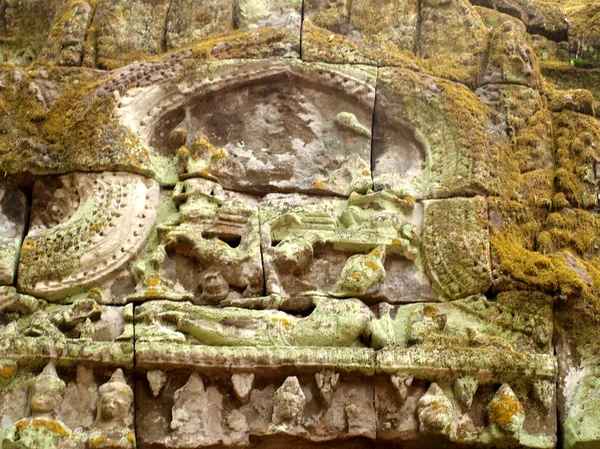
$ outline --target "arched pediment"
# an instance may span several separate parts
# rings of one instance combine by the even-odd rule
[[[371,188],[371,128],[375,94],[375,71],[365,68],[281,61],[261,61],[257,62],[224,63],[207,68],[209,74],[200,81],[180,83],[169,81],[148,87],[131,89],[122,100],[119,112],[121,119],[137,132],[146,144],[170,160],[177,159],[180,178],[199,176],[216,179],[227,189],[258,193],[301,191],[324,194],[346,195],[355,190],[364,191]]]

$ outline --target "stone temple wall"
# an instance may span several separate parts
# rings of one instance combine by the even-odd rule
[[[600,122],[600,3],[592,0],[17,0],[0,0],[0,448],[149,448],[539,448],[592,449],[600,447]]]

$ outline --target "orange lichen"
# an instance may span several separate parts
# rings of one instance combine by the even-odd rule
[[[13,377],[17,369],[17,365],[0,365],[0,377],[7,379]]]
[[[65,428],[60,422],[54,420],[42,418],[35,418],[32,423],[35,428],[39,429],[43,427],[44,428],[51,432],[59,435],[64,437],[69,436],[69,432]]]
[[[508,395],[503,395],[500,399],[492,401],[489,407],[489,417],[490,421],[501,425],[505,425],[513,423],[516,416],[524,412],[523,407],[517,399],[518,398]]]
[[[369,261],[366,261],[364,264],[368,267],[375,271],[378,271],[380,269],[378,265],[373,262]]]

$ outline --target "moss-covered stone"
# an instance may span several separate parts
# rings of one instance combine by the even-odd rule
[[[418,47],[418,54],[428,62],[434,75],[446,77],[452,80],[461,82],[472,87],[476,85],[480,77],[483,58],[487,48],[487,28],[478,14],[467,0],[420,0],[420,7],[421,15],[420,40]]]
[[[104,170],[126,170],[144,174],[151,173],[150,157],[147,148],[143,147],[136,136],[118,122],[115,116],[116,98],[111,95],[104,95],[102,89],[110,77],[93,71],[74,69],[48,69],[40,73],[13,69],[5,66],[0,69],[0,74],[5,86],[0,92],[2,101],[11,114],[0,115],[0,167],[4,173],[12,174],[23,172],[38,174],[61,173],[76,170],[91,171]]]
[[[153,0],[149,1],[133,0],[102,1],[98,6],[86,42],[84,65],[104,69],[112,69],[157,55],[166,50],[164,43],[164,30],[170,3],[166,0]]]
[[[558,192],[564,193],[569,204],[574,207],[589,208],[598,205],[598,200],[596,182],[595,163],[600,156],[599,150],[600,144],[600,125],[595,118],[567,110],[554,115],[554,130],[556,146],[556,167],[555,184]]]
[[[537,59],[533,51],[527,42],[525,29],[511,21],[507,21],[495,30],[491,36],[489,52],[485,72],[484,70],[482,81],[487,84],[496,83],[519,84],[536,89],[540,88],[540,74]]]
[[[570,93],[572,98],[570,102],[562,101],[557,106],[563,108],[577,110],[577,111],[593,115],[597,112],[600,112],[600,69],[591,69],[585,70],[577,68],[566,62],[556,61],[540,62],[541,72],[545,80],[555,88],[563,91],[578,90],[584,89],[590,92],[593,96],[593,110],[590,111],[589,106],[583,108],[577,104],[582,102],[577,100],[577,94]],[[589,103],[589,95],[584,92],[580,92],[579,95],[586,95],[585,104]],[[569,92],[560,92],[563,97],[570,94]]]
[[[0,63],[8,63],[20,66],[27,66],[31,64],[41,50],[54,23],[63,12],[66,0],[27,0],[25,1],[4,1],[0,6]]]
[[[426,165],[420,177],[421,189],[429,196],[439,198],[461,195],[469,196],[489,192],[496,192],[500,187],[499,179],[503,179],[506,165],[503,160],[507,144],[506,136],[495,134],[493,120],[496,113],[464,85],[402,69],[385,68],[380,70],[380,84],[392,94],[397,95],[401,100],[410,126],[426,152]]]
[[[314,61],[322,61],[342,63],[367,63],[379,65],[397,65],[414,58],[413,52],[417,42],[417,29],[419,13],[417,0],[400,1],[388,0],[360,0],[353,2],[327,2],[320,0],[307,0],[304,7],[305,19],[303,26],[303,58]]]
[[[36,61],[39,66],[49,65],[70,66],[81,66],[83,55],[84,43],[88,29],[95,11],[97,0],[92,0],[88,2],[79,0],[71,0],[67,5],[66,10],[54,25],[49,35],[43,48],[37,58]]]
[[[446,298],[455,299],[478,293],[486,292],[491,284],[491,271],[489,251],[487,212],[487,204],[483,198],[465,199],[461,197],[427,203],[423,227],[422,250],[426,268],[436,287]]]

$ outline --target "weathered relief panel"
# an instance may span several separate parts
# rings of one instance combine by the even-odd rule
[[[600,313],[600,219],[599,213],[600,109],[600,7],[584,0],[205,0],[0,1],[0,449],[34,449],[417,448],[586,449],[600,447],[598,320]]]
[[[1,371],[0,412],[2,427],[0,434],[3,447],[35,448],[46,447],[84,448],[95,447],[133,448],[136,444],[133,420],[134,413],[132,381],[134,360],[133,343],[133,307],[99,306],[94,297],[81,298],[69,305],[52,305],[43,300],[17,293],[11,286],[0,289],[0,349]]]

